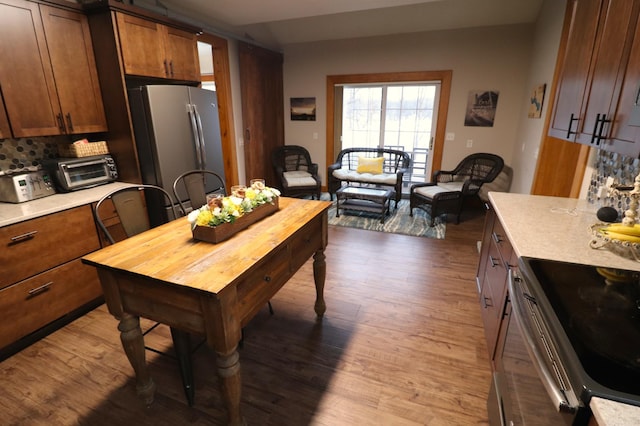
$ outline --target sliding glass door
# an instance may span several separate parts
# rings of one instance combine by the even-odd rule
[[[431,173],[431,159],[430,152],[432,148],[437,112],[438,99],[440,91],[440,84],[436,82],[406,84],[369,84],[345,85],[341,87],[342,109],[341,126],[341,149],[351,147],[384,147],[402,150],[410,154],[412,158],[412,169],[405,179],[407,183],[428,181]]]

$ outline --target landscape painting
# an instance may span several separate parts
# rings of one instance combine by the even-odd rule
[[[291,114],[291,120],[302,121],[316,121],[316,101],[315,97],[302,97],[300,98],[290,98]]]

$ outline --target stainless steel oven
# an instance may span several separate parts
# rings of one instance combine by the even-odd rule
[[[508,283],[508,304],[500,335],[496,359],[496,366],[488,404],[490,423],[496,425],[587,425],[590,417],[589,402],[592,396],[598,396],[640,406],[640,296],[638,274],[631,271],[608,270],[591,266],[524,258],[519,260],[519,269],[510,271]],[[612,281],[611,277],[625,277],[626,282]]]
[[[500,352],[497,356],[497,366],[494,374],[489,407],[498,409],[492,411],[492,424],[501,425],[527,425],[531,424],[548,425],[573,425],[581,406],[573,389],[541,313],[524,281],[517,274],[513,268],[509,272],[509,304],[502,337]]]

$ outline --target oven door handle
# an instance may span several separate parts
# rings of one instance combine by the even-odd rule
[[[558,386],[553,374],[549,370],[543,359],[544,355],[540,351],[537,345],[531,331],[524,322],[524,315],[526,315],[522,304],[522,300],[515,291],[515,278],[512,269],[509,269],[508,276],[508,287],[512,308],[512,315],[515,317],[517,325],[523,337],[527,351],[542,382],[544,387],[555,406],[558,411],[567,412],[574,412],[579,408],[571,406],[562,389]]]

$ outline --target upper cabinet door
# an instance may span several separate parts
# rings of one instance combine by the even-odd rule
[[[197,38],[196,34],[170,27],[166,27],[166,52],[168,63],[168,77],[177,80],[196,81],[200,81],[199,59],[197,48]]]
[[[8,138],[12,137],[10,127],[6,113],[5,109],[4,104],[0,98],[0,139]]]
[[[40,8],[44,27],[59,100],[64,117],[64,122],[67,133],[89,133],[106,131],[107,127],[89,27],[87,17],[80,13],[41,5]]]
[[[583,0],[577,1],[573,0],[573,13],[560,75],[558,81],[553,113],[549,132],[550,136],[573,141],[580,125],[579,121],[588,81],[590,65],[596,44],[596,39],[601,10],[605,0]]]
[[[144,19],[117,12],[116,13],[121,52],[124,65],[125,74],[130,75],[189,81],[200,81],[196,34],[170,27]]]
[[[615,119],[612,124],[611,137],[604,143],[604,148],[608,150],[618,152],[631,157],[638,157],[640,154],[640,19],[636,25],[635,34],[623,85],[616,113]]]
[[[615,142],[617,137],[632,138],[629,134],[625,136],[618,136],[622,130],[620,122],[630,113],[630,99],[636,96],[638,72],[636,68],[640,59],[633,59],[635,65],[630,62],[630,56],[640,54],[631,50],[639,50],[636,26],[640,9],[640,0],[572,0],[572,17],[564,56],[559,77],[549,135],[555,137],[625,154],[637,156],[640,151],[630,143]],[[627,129],[626,133],[633,133],[633,129]]]
[[[638,14],[638,2],[630,0],[609,0],[605,13],[601,18],[601,23],[599,31],[599,42],[594,53],[592,77],[588,85],[588,98],[582,113],[581,130],[577,137],[578,142],[602,147],[605,140],[608,126],[614,118],[616,111],[616,106],[627,64]]]
[[[165,56],[163,38],[163,26],[157,23],[129,15],[117,12],[116,13],[120,46],[124,67],[125,74],[163,78],[167,77],[168,63]]]
[[[0,85],[8,117],[12,127],[14,137],[55,135],[63,133],[62,121],[62,113],[59,105],[41,19],[38,4],[19,0],[0,0]]]

